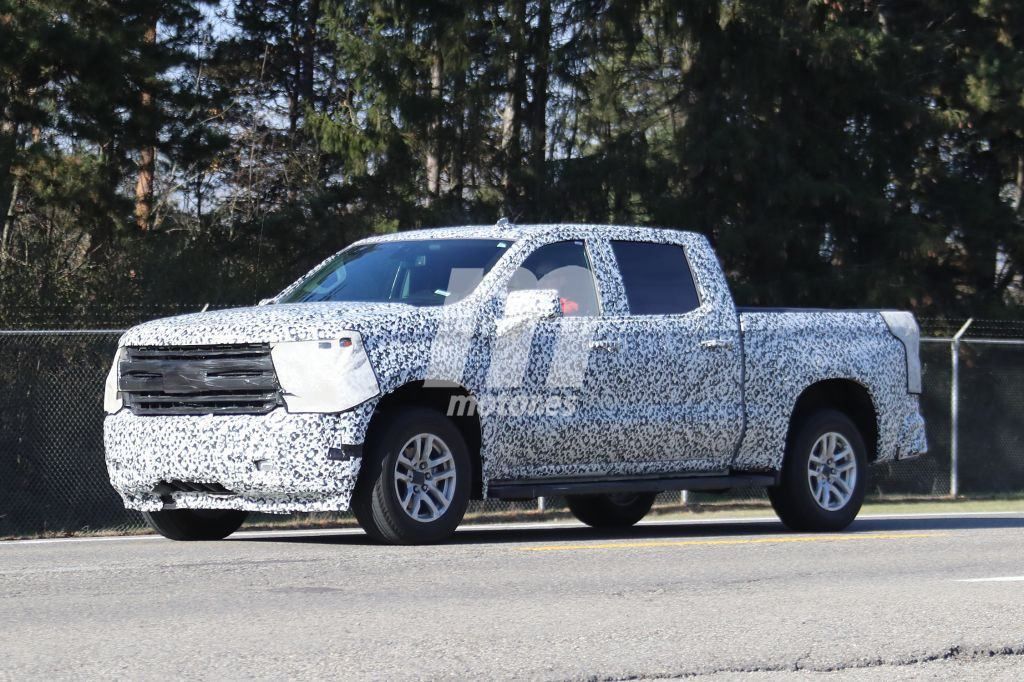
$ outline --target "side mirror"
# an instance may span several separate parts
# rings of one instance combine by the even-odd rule
[[[507,296],[504,315],[506,319],[514,318],[539,319],[549,319],[559,317],[563,314],[557,290],[551,289],[530,289],[510,292]]]
[[[506,298],[504,316],[501,326],[510,328],[528,321],[544,319],[554,319],[562,316],[562,310],[557,290],[551,289],[530,289],[510,292]]]

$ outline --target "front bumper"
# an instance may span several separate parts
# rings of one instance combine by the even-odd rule
[[[129,509],[156,511],[167,508],[232,509],[277,513],[347,510],[361,464],[360,450],[349,446],[361,444],[373,408],[372,402],[340,414],[290,414],[281,408],[265,415],[137,416],[126,410],[107,416],[103,427],[109,479]],[[222,485],[229,493],[167,492],[167,482],[181,482]]]

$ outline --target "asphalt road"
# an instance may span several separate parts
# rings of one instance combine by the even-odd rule
[[[674,678],[706,673],[721,679],[771,680],[819,671],[825,679],[914,679],[927,676],[1024,679],[1024,514],[860,519],[850,532],[837,535],[795,535],[771,521],[655,523],[612,537],[574,526],[462,530],[452,544],[432,547],[380,547],[354,532],[243,534],[223,542],[183,544],[153,538],[0,542],[0,678],[313,678]]]

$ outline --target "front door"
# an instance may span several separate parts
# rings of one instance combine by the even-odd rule
[[[584,240],[564,240],[540,246],[527,257],[509,281],[507,290],[542,289],[557,291],[563,316],[533,321],[495,335],[491,345],[490,367],[482,396],[484,438],[488,445],[487,478],[507,480],[524,480],[592,476],[604,472],[616,455],[607,440],[612,424],[600,420],[595,398],[600,398],[598,384],[604,380],[588,361],[591,345],[603,324],[600,293],[594,278],[592,262]]]

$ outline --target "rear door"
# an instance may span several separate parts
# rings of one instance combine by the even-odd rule
[[[606,267],[615,267],[621,284],[619,314],[603,317],[601,338],[595,339],[603,381],[601,404],[611,407],[622,434],[615,441],[622,468],[650,474],[726,471],[742,433],[742,354],[736,314],[724,282],[716,262],[700,250],[711,248],[697,237],[687,243],[686,235],[678,235],[680,243],[662,243],[651,241],[610,240],[606,243],[615,258]],[[705,264],[701,271],[690,267],[694,261]]]

